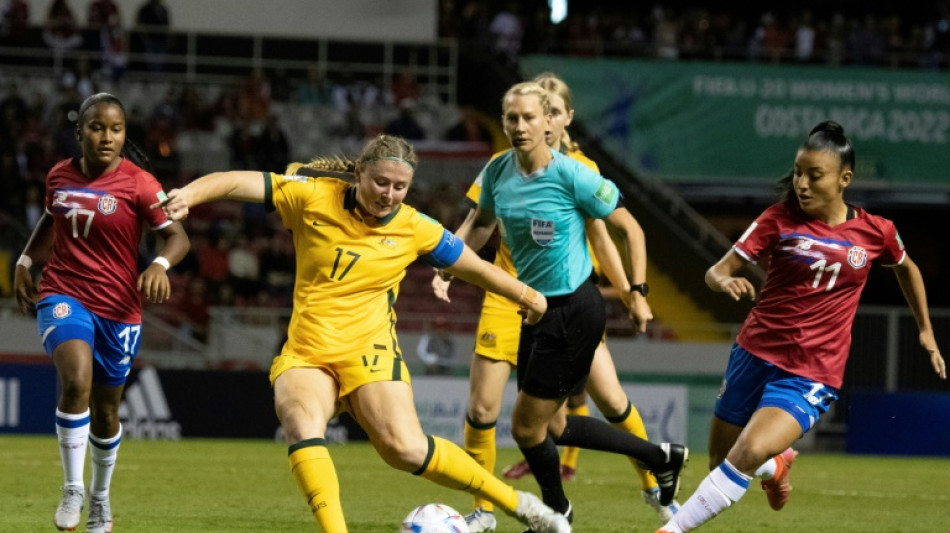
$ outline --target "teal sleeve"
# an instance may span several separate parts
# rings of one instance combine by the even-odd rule
[[[613,182],[577,163],[575,167],[575,202],[587,218],[603,219],[616,209],[619,201],[619,190]]]

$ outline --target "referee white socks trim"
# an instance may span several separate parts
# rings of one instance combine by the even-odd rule
[[[752,478],[738,471],[726,460],[718,467],[709,473],[696,490],[684,504],[673,518],[661,529],[670,533],[684,533],[698,527],[718,515],[740,499],[746,493]]]

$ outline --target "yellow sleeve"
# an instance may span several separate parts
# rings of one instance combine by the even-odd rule
[[[414,213],[413,228],[413,233],[419,255],[424,255],[433,251],[438,245],[442,239],[445,229],[439,222],[425,214],[418,211],[413,208]]]
[[[279,215],[284,226],[293,231],[298,229],[303,220],[303,212],[308,200],[314,197],[317,179],[297,175],[290,176],[267,172],[264,178],[268,180],[270,191],[270,200],[266,199],[268,195],[265,191],[265,203],[268,209],[273,208]]]

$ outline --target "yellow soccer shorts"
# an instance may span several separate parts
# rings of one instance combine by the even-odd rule
[[[272,387],[279,375],[291,368],[319,368],[333,376],[339,386],[338,398],[343,398],[361,386],[369,383],[385,381],[402,381],[411,385],[410,374],[398,346],[388,334],[378,342],[371,343],[360,349],[329,354],[303,354],[296,351],[288,344],[282,353],[274,358],[270,371],[270,379]]]
[[[508,305],[493,305],[486,301],[481,313],[478,325],[474,350],[475,353],[492,360],[505,361],[513,366],[517,366],[517,359],[521,326],[523,318],[518,314],[518,307],[512,303]]]

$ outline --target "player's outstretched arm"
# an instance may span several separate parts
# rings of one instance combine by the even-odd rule
[[[470,248],[466,246],[456,262],[445,270],[451,274],[491,292],[497,293],[519,304],[526,313],[526,320],[528,324],[536,324],[547,310],[547,302],[545,297],[532,288],[505,272],[500,268],[482,259]]]
[[[919,269],[909,256],[905,256],[904,260],[893,268],[904,296],[914,316],[919,332],[919,343],[928,353],[932,366],[937,374],[943,379],[947,379],[946,364],[937,345],[931,323],[929,313],[924,282]]]
[[[262,172],[256,171],[228,171],[209,174],[196,179],[184,187],[170,191],[165,201],[153,204],[152,208],[162,207],[169,218],[175,221],[184,220],[188,216],[189,208],[204,203],[220,199],[228,199],[248,202],[263,203],[265,193],[265,186]]]
[[[448,274],[442,269],[436,269],[431,285],[434,293],[437,298],[446,302],[451,302],[448,294],[448,290],[451,282],[452,276]],[[469,236],[473,224],[475,219],[476,209],[470,209],[466,217],[455,233],[458,238],[465,242],[465,238]]]

